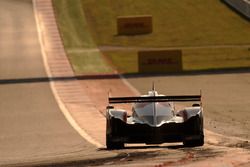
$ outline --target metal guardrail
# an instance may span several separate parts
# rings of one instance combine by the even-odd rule
[[[248,19],[250,20],[250,0],[222,0],[230,6],[232,7],[247,18]]]

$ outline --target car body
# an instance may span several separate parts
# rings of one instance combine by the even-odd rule
[[[184,146],[201,146],[204,144],[203,121],[201,95],[167,96],[159,94],[154,90],[148,92],[148,94],[136,97],[109,97],[109,105],[107,106],[106,117],[107,122],[106,129],[106,145],[108,149],[119,149],[124,147],[124,143],[134,143],[157,144],[168,142],[183,142]],[[123,109],[118,109],[113,106],[118,103],[132,103],[132,115],[128,117],[127,111]],[[195,103],[190,106],[177,111],[175,108],[175,102],[193,102],[195,101],[200,103]]]

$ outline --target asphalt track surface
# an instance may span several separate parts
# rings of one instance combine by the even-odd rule
[[[32,2],[31,0],[0,0],[0,59],[0,99],[0,166],[4,166],[12,164],[24,165],[33,164],[51,163],[59,161],[61,162],[87,158],[96,154],[96,148],[84,140],[69,124],[60,110],[50,88],[49,82],[39,82],[39,79],[47,77],[44,67],[37,32],[34,16]],[[32,79],[35,82],[25,82]]]

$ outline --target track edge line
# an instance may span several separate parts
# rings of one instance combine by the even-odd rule
[[[53,94],[58,105],[61,111],[65,117],[66,119],[70,124],[80,135],[82,137],[88,141],[90,143],[94,145],[98,148],[100,148],[104,147],[103,145],[94,139],[81,128],[73,118],[66,107],[64,103],[61,101],[56,89],[56,88],[53,82],[50,82],[50,86]],[[33,10],[35,18],[37,30],[39,42],[42,55],[43,63],[45,68],[46,74],[47,72],[48,77],[52,77],[48,63],[46,53],[44,47],[41,27],[38,15],[36,8],[37,8],[36,0],[32,0],[33,8]]]

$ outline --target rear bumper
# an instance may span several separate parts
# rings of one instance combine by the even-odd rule
[[[127,124],[119,119],[113,118],[111,118],[110,122],[110,126],[112,126],[112,128],[108,129],[107,134],[108,135],[109,135],[111,140],[115,142],[134,143],[135,143],[158,144],[168,142],[181,142],[185,140],[187,138],[196,138],[201,135],[201,131],[203,131],[202,121],[199,116],[200,115],[198,115],[191,118],[185,122],[183,123],[166,123],[159,127],[152,127],[146,124]]]

